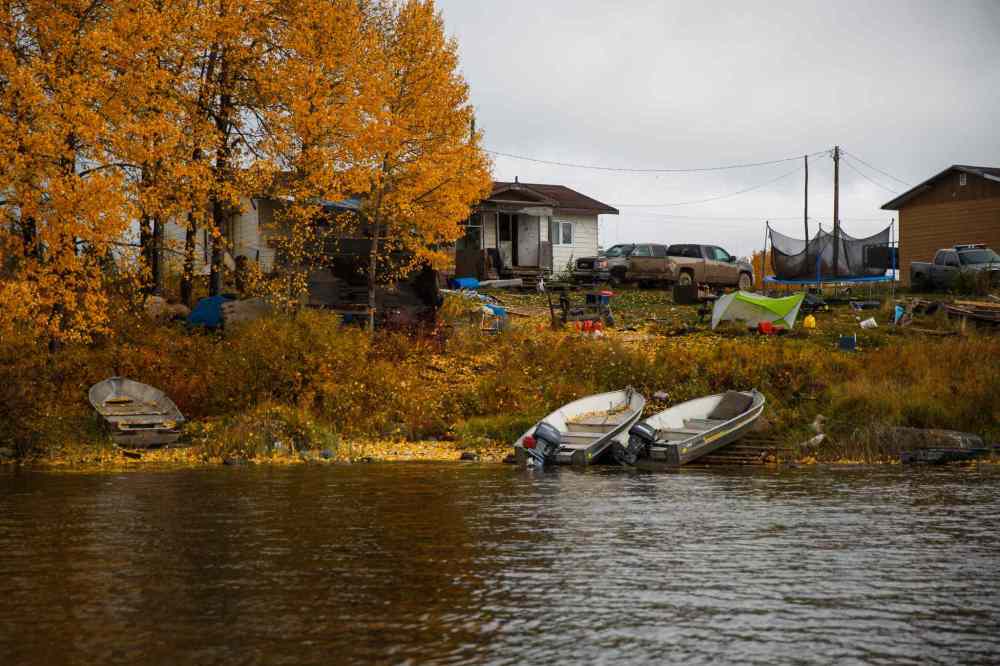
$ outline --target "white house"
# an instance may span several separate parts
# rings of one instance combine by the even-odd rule
[[[267,199],[243,199],[240,206],[242,211],[229,219],[226,228],[222,230],[229,253],[226,259],[227,268],[232,270],[234,258],[243,256],[260,266],[264,272],[268,272],[273,268],[275,251],[273,246],[268,243],[268,229],[273,217],[275,202]],[[164,242],[167,253],[166,261],[178,271],[183,261],[183,251],[185,243],[186,225],[184,221],[169,220],[164,228]],[[195,274],[207,274],[209,270],[211,249],[211,237],[207,227],[197,230],[195,238]]]
[[[522,277],[529,280],[545,273],[560,274],[571,270],[571,262],[576,258],[596,255],[598,251],[598,217],[603,214],[617,215],[619,210],[562,185],[520,183],[516,180],[512,182],[494,182],[491,196],[479,204],[467,223],[467,233],[456,245],[456,277],[486,277],[493,273],[502,276]]]
[[[598,251],[598,219],[600,215],[618,215],[617,209],[562,185],[520,183],[516,182],[494,182],[491,195],[479,204],[466,223],[466,234],[455,245],[455,277],[521,277],[529,282],[545,274],[560,274],[572,270],[571,262],[580,257],[595,256]],[[227,248],[226,267],[232,271],[236,259],[243,257],[266,273],[273,269],[275,262],[275,245],[270,239],[275,210],[282,202],[263,197],[242,200],[241,212],[232,216],[223,230]],[[185,237],[185,225],[171,221],[165,227],[165,238],[169,263],[180,268]],[[209,268],[211,239],[208,230],[197,230],[195,256],[195,273],[206,274]],[[361,203],[353,198],[345,201],[327,204],[332,213],[356,210]]]

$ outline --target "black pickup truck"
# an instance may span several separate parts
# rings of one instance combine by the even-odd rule
[[[958,245],[938,250],[932,262],[911,262],[910,271],[911,286],[918,290],[926,290],[952,287],[961,274],[978,274],[986,272],[990,273],[991,284],[1000,284],[1000,255],[983,245]]]

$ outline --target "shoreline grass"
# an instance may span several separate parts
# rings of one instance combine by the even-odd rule
[[[554,407],[586,394],[632,385],[650,398],[650,411],[709,393],[756,387],[769,399],[762,434],[795,445],[813,437],[810,425],[819,414],[826,418],[827,440],[815,450],[794,450],[794,460],[884,462],[893,458],[892,447],[870,434],[889,426],[955,429],[977,433],[988,442],[1000,440],[1000,336],[985,334],[948,337],[926,336],[883,328],[863,332],[846,308],[817,316],[820,328],[776,337],[757,336],[736,328],[713,333],[697,323],[694,308],[674,306],[664,292],[623,293],[616,315],[623,326],[599,339],[548,328],[540,296],[502,294],[505,303],[529,313],[501,336],[489,336],[462,324],[461,314],[448,334],[417,337],[387,331],[371,338],[363,331],[342,327],[335,316],[313,311],[259,320],[222,334],[189,333],[179,326],[155,324],[138,315],[122,314],[112,338],[50,355],[33,340],[4,341],[0,348],[0,447],[11,448],[16,458],[37,466],[103,458],[111,443],[85,397],[90,384],[118,374],[157,386],[171,396],[189,420],[187,454],[172,454],[184,464],[217,464],[225,459],[283,462],[327,451],[333,461],[372,459],[456,459],[467,450],[486,460],[499,459],[523,430]],[[835,350],[838,335],[858,332],[862,350],[854,354]],[[157,454],[146,454],[134,465],[155,464]],[[951,324],[941,318],[928,323],[946,331]],[[656,392],[667,393],[666,401],[651,400]]]

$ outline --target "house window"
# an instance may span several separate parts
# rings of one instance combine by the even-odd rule
[[[573,245],[573,235],[574,231],[572,222],[560,221],[554,220],[550,222],[550,240],[553,245]]]
[[[469,219],[465,225],[465,235],[456,241],[456,250],[479,250],[482,246],[482,222],[480,214],[473,214]]]
[[[966,186],[967,182],[967,174],[963,173],[959,174],[959,185],[962,187]]]

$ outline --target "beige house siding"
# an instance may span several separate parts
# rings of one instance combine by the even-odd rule
[[[598,217],[594,215],[583,215],[562,213],[557,209],[552,219],[555,222],[571,222],[573,226],[573,233],[572,244],[568,245],[560,243],[553,245],[553,273],[557,275],[567,272],[569,262],[581,257],[596,256],[598,249]]]
[[[914,261],[932,261],[937,249],[964,243],[984,243],[995,249],[1000,249],[1000,197],[986,199],[959,201],[926,205],[905,205],[899,212],[901,283],[908,287],[910,283],[910,263]]]
[[[241,203],[241,212],[233,217],[227,233],[228,248],[233,259],[244,255],[250,262],[258,264],[265,273],[274,267],[275,249],[268,244],[269,226],[273,218],[274,202],[265,200],[254,200],[244,199]],[[171,270],[180,271],[183,265],[183,255],[186,232],[186,220],[171,219],[165,226],[164,231],[167,260]],[[195,255],[195,274],[207,274],[209,270],[211,247],[211,238],[207,229],[199,229],[196,234]]]

